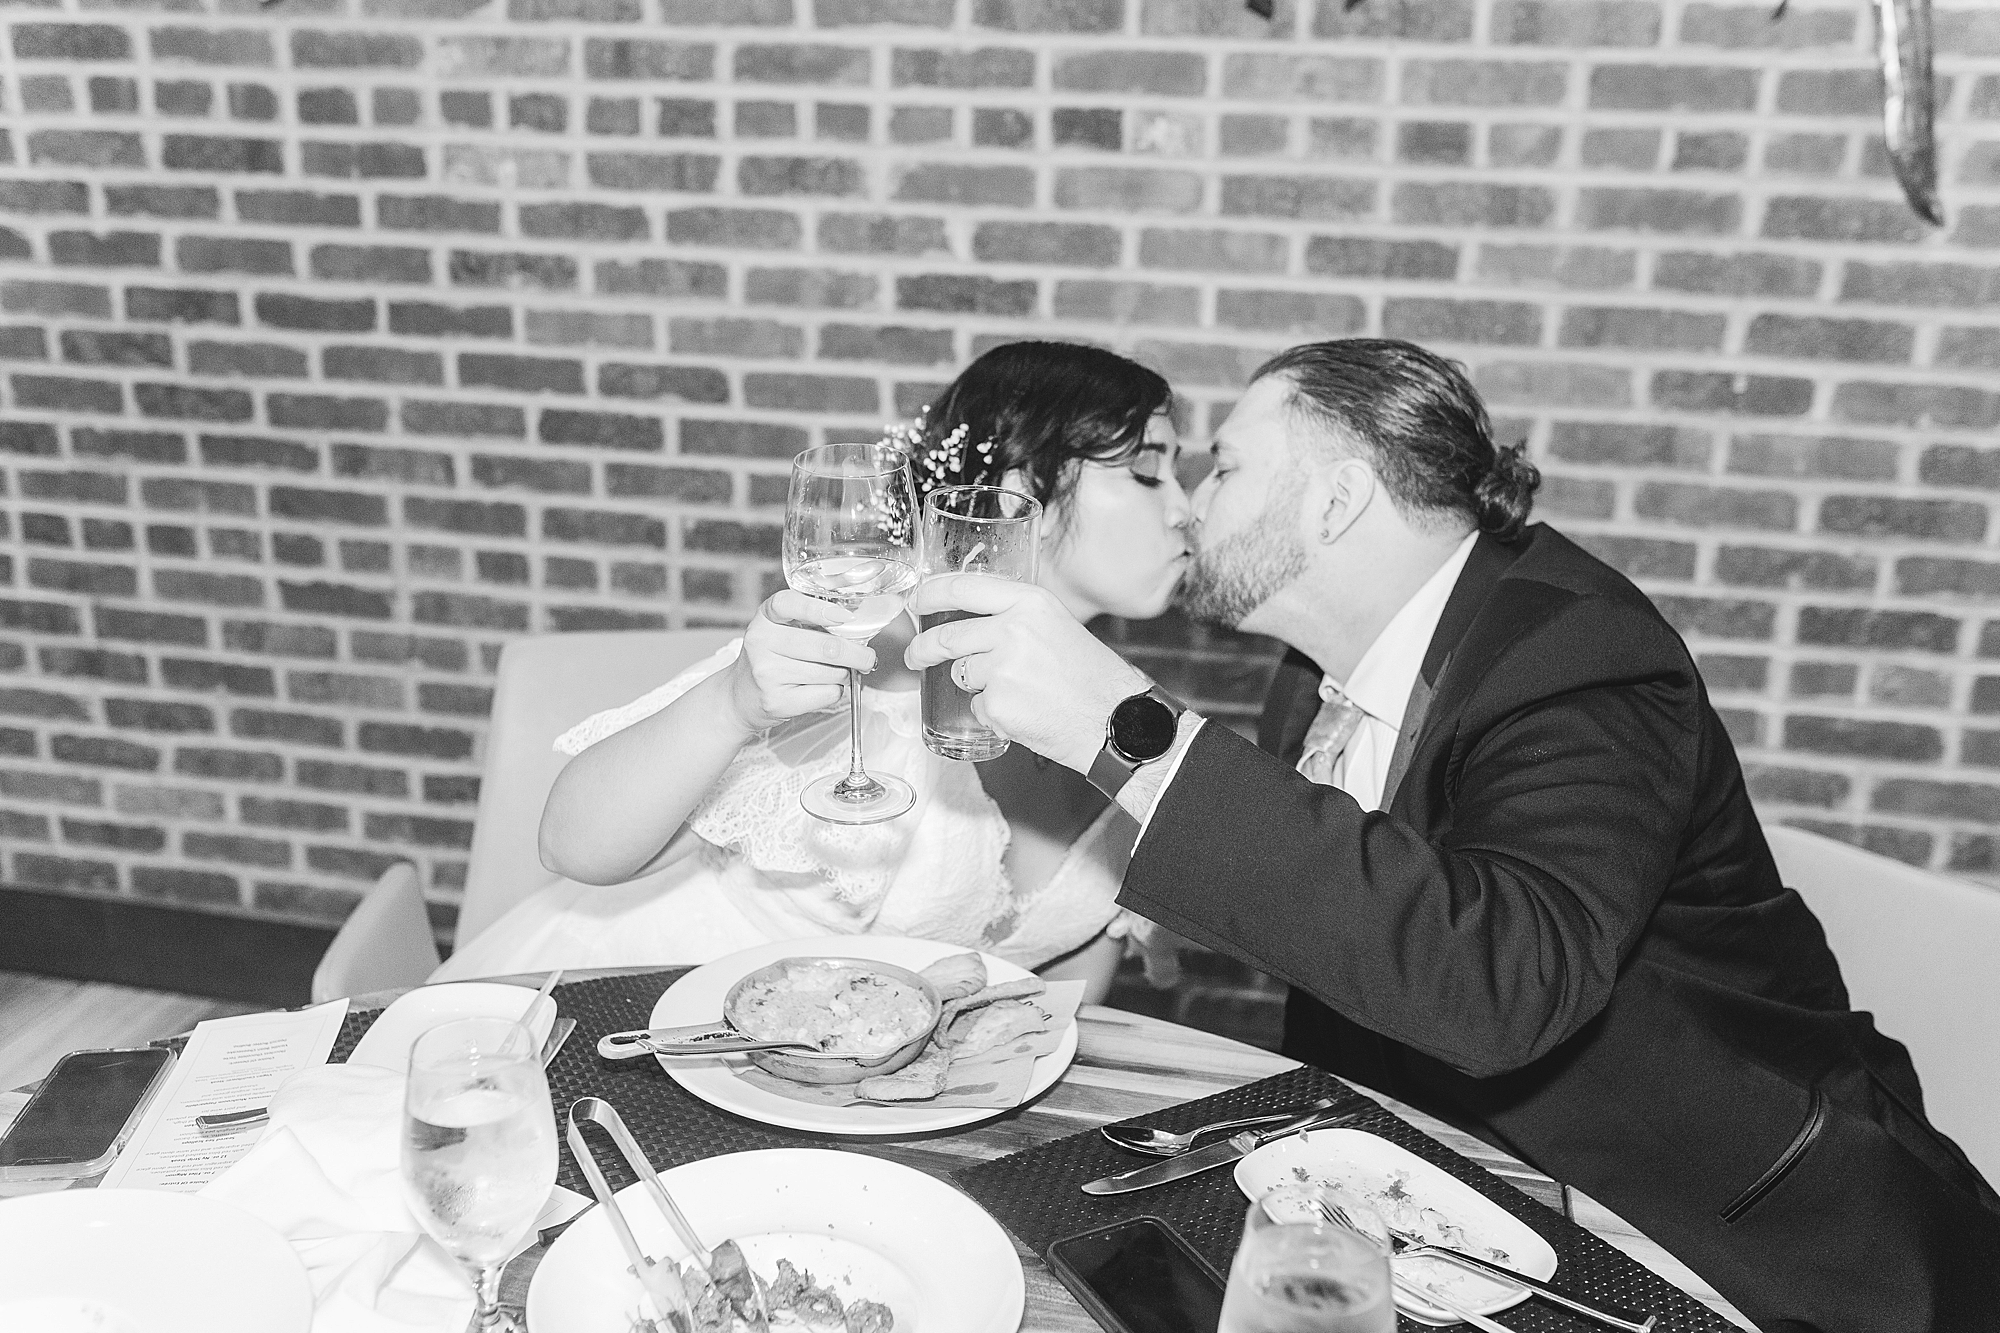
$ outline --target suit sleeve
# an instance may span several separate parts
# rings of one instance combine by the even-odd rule
[[[1683,648],[1665,625],[1634,610],[1584,599],[1515,643],[1485,671],[1463,710],[1442,776],[1429,832],[1385,812],[1365,812],[1345,792],[1310,782],[1224,727],[1203,727],[1160,801],[1125,879],[1120,903],[1304,990],[1351,1020],[1477,1077],[1499,1074],[1534,1061],[1574,1033],[1605,1006],[1622,959],[1634,945],[1669,883],[1691,807],[1701,693]]]

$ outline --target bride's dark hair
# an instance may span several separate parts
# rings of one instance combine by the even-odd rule
[[[1137,454],[1152,416],[1169,408],[1171,388],[1162,376],[1126,358],[1098,347],[1063,342],[1024,341],[994,347],[971,363],[928,408],[908,437],[913,475],[920,493],[951,485],[996,485],[1011,472],[1020,472],[1025,489],[1046,506],[1062,502],[1074,488],[1080,461],[1118,463]]]

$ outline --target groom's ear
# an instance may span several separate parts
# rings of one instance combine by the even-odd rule
[[[1377,483],[1373,469],[1360,458],[1343,457],[1308,482],[1306,514],[1316,520],[1317,526],[1307,539],[1313,546],[1328,547],[1340,540],[1368,508],[1375,495]]]

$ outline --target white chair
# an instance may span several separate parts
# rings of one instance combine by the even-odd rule
[[[734,630],[589,632],[515,639],[503,648],[486,740],[480,794],[456,939],[466,942],[554,877],[540,862],[537,831],[548,792],[568,758],[552,750],[554,740],[576,723],[597,712],[632,700],[713,653],[741,632]]]
[[[318,964],[311,982],[311,1000],[316,1002],[416,984],[438,966],[440,960],[425,906],[417,866],[401,861],[389,868],[352,912]]]
[[[1765,832],[1784,882],[1799,893],[1822,923],[1856,1008],[1873,1014],[1883,1032],[1908,1046],[1922,1083],[1927,1113],[1939,1129],[1953,1138],[1989,1180],[2000,1181],[2000,960],[2000,892],[1883,857],[1804,830],[1767,824]]]
[[[575,633],[516,639],[503,647],[487,735],[469,864],[456,937],[462,944],[554,877],[540,862],[537,838],[542,806],[566,759],[551,748],[556,736],[591,714],[632,700],[718,649],[738,632],[729,629]],[[415,866],[402,862],[387,871],[339,930],[315,973],[312,992],[314,1000],[420,984],[439,963]]]

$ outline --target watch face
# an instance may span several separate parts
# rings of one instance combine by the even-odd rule
[[[1109,727],[1111,743],[1130,761],[1143,763],[1159,758],[1171,748],[1177,729],[1177,714],[1166,704],[1149,694],[1141,694],[1123,700],[1112,713]]]

